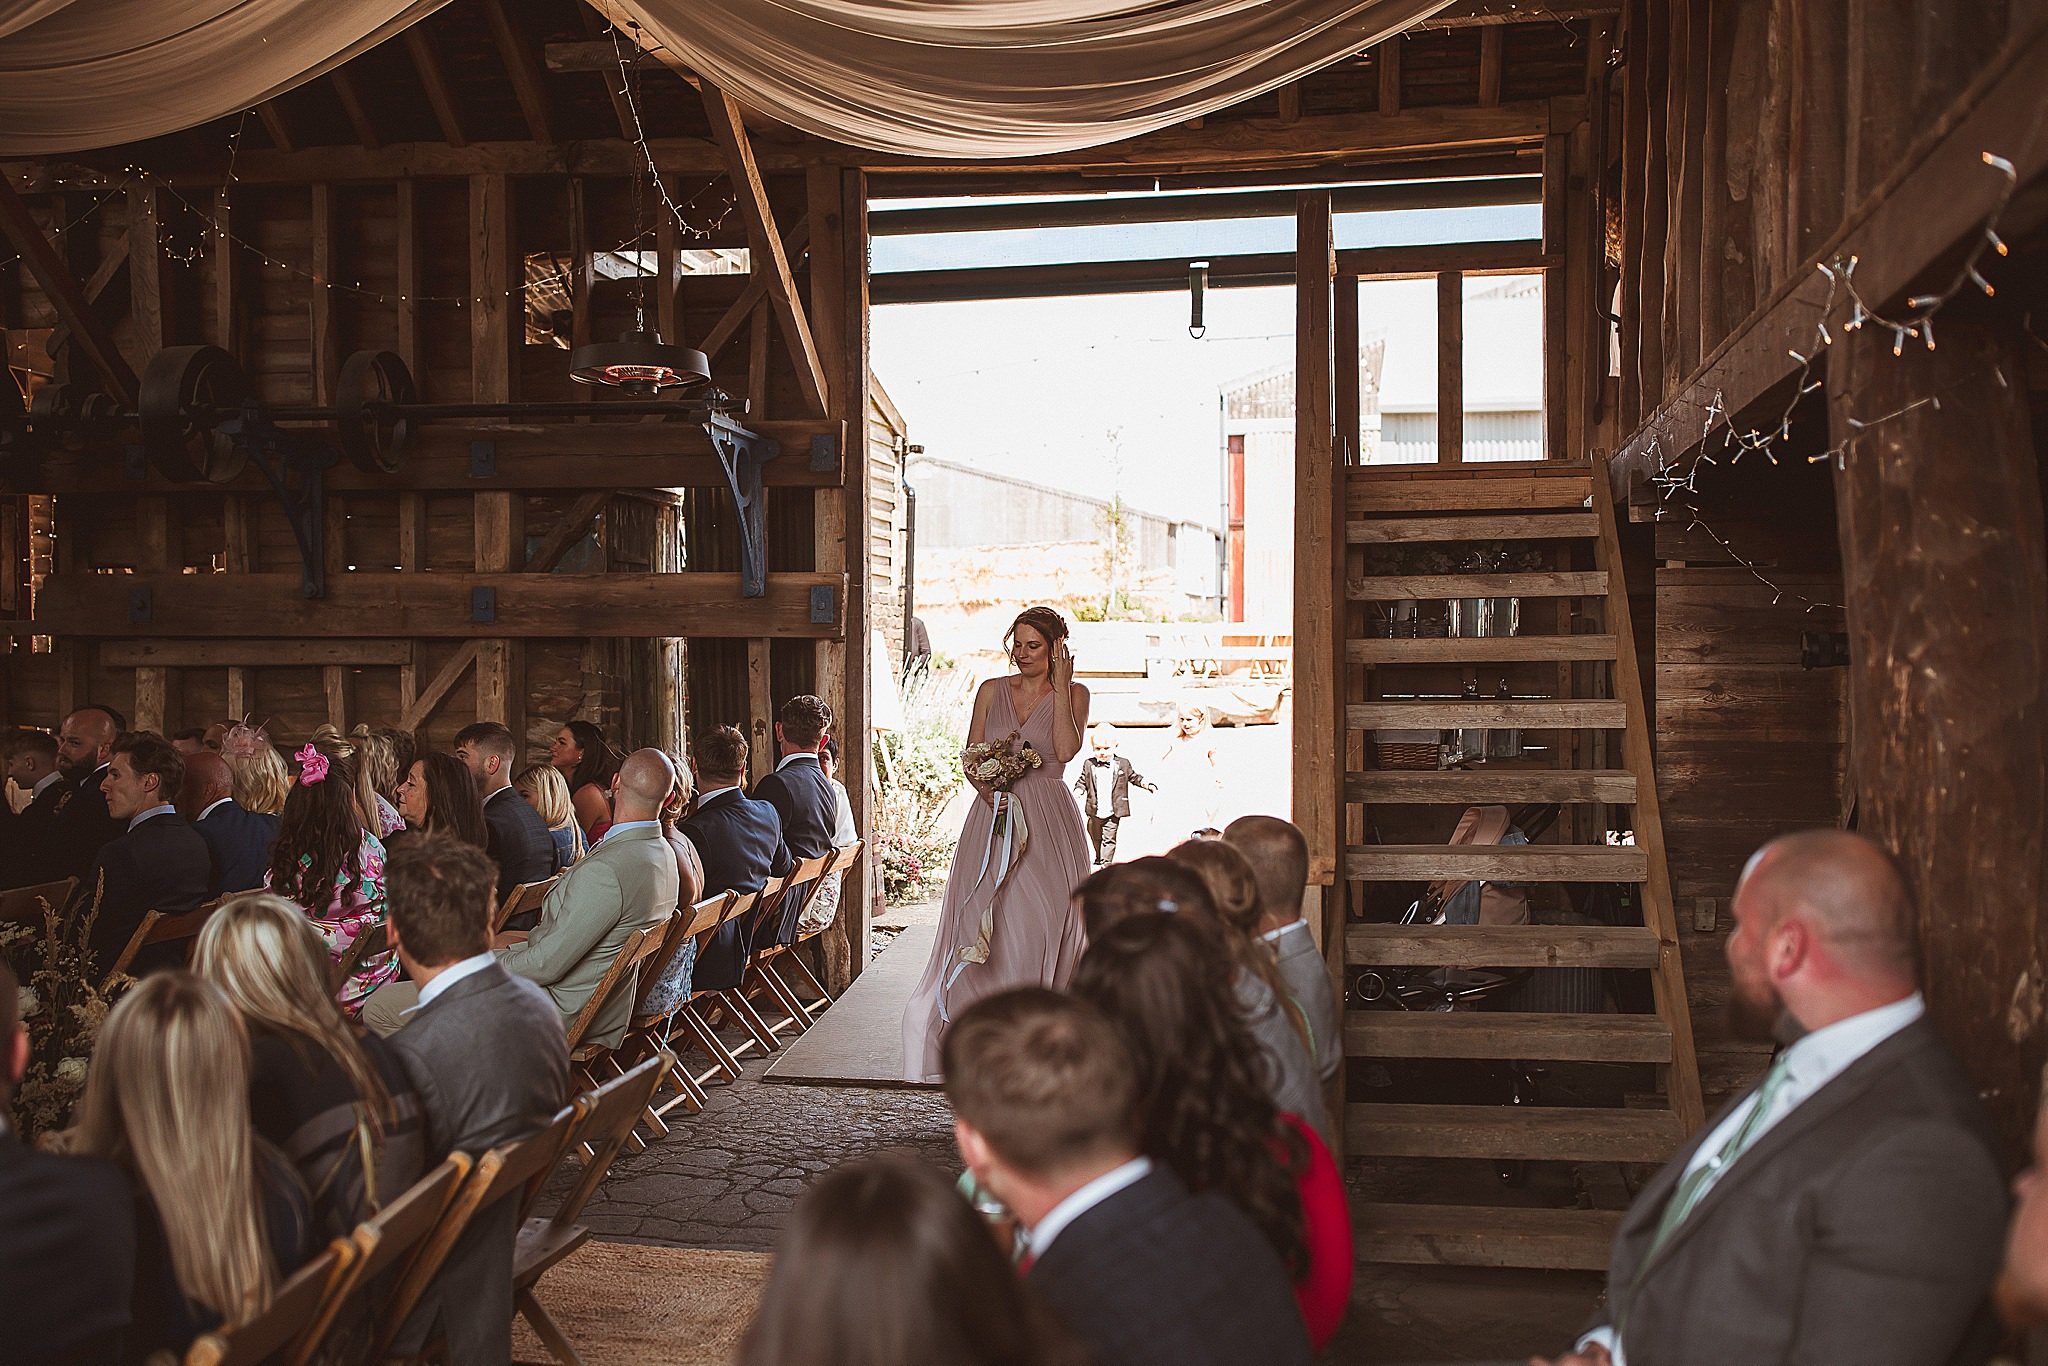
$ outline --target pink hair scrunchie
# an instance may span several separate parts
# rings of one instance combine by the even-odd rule
[[[294,756],[300,765],[299,782],[303,785],[316,784],[324,780],[329,770],[329,760],[309,741]]]

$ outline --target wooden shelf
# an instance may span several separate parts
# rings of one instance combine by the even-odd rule
[[[1642,882],[1648,873],[1644,852],[1635,846],[1539,844],[1535,845],[1478,847],[1439,845],[1356,845],[1346,848],[1346,877],[1362,881],[1430,881],[1447,878],[1500,880],[1523,882]]]
[[[1648,1063],[1668,1063],[1673,1056],[1669,1029],[1655,1015],[1612,1015],[1374,1010],[1353,1010],[1347,1014],[1344,1031],[1348,1057],[1484,1059]]]
[[[1660,946],[1655,934],[1643,927],[1578,926],[1406,926],[1390,924],[1349,925],[1346,932],[1346,961],[1349,966],[1440,966],[1477,968],[1564,967],[1651,968],[1658,962]]]
[[[1430,771],[1376,770],[1349,773],[1346,780],[1347,801],[1366,802],[1464,805],[1495,802],[1602,802],[1619,805],[1633,804],[1637,792],[1634,775],[1623,770],[1497,769],[1490,766],[1475,769]]]
[[[1350,601],[1446,600],[1472,598],[1541,598],[1605,596],[1608,586],[1607,574],[1601,571],[1371,576],[1348,580],[1345,590]]]
[[[1346,726],[1351,730],[1458,728],[1517,728],[1525,730],[1620,729],[1626,725],[1625,705],[1617,700],[1581,699],[1457,699],[1388,700],[1349,704],[1345,709]]]
[[[1592,539],[1598,536],[1597,518],[1591,512],[1548,514],[1488,514],[1460,517],[1398,518],[1353,520],[1346,522],[1348,544],[1422,543],[1468,541],[1572,539]]]
[[[1615,657],[1615,638],[1608,634],[1583,634],[1395,639],[1355,638],[1346,641],[1346,658],[1349,663],[1375,665],[1456,665],[1471,662],[1569,661],[1612,661]]]
[[[1558,1107],[1354,1103],[1346,1107],[1346,1156],[1467,1158],[1588,1162],[1664,1162],[1684,1136],[1671,1111]]]
[[[1411,1205],[1363,1201],[1355,1208],[1354,1221],[1357,1255],[1363,1261],[1394,1264],[1604,1270],[1622,1215],[1620,1211],[1471,1206]]]

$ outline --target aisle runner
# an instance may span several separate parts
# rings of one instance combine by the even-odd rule
[[[897,1089],[924,1086],[902,1080],[902,1016],[932,950],[938,929],[936,922],[908,926],[803,1036],[788,1045],[762,1075],[765,1082],[810,1085],[838,1085]]]
[[[771,1261],[767,1254],[592,1241],[547,1274],[536,1293],[589,1366],[729,1366],[758,1303]],[[521,1320],[514,1320],[513,1361],[525,1363],[550,1363],[549,1353]]]

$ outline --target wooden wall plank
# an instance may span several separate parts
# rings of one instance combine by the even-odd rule
[[[1454,270],[1437,274],[1437,461],[1454,465],[1463,461],[1464,397],[1463,274]]]
[[[1309,844],[1311,882],[1328,888],[1336,877],[1340,852],[1335,799],[1341,791],[1338,696],[1342,668],[1336,629],[1342,565],[1338,479],[1334,442],[1333,283],[1336,268],[1331,201],[1327,192],[1304,191],[1297,198],[1296,268],[1295,573],[1295,652],[1302,665],[1295,678],[1294,721],[1296,736],[1292,811]],[[1375,49],[1383,55],[1396,46],[1390,41]]]

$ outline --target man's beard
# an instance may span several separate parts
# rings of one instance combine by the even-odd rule
[[[1733,980],[1727,1010],[1731,1031],[1736,1038],[1753,1042],[1773,1042],[1778,1040],[1780,1023],[1784,1013],[1783,1002],[1766,987],[1760,999],[1750,995],[1739,980]]]
[[[60,758],[58,765],[59,772],[65,779],[77,783],[90,775],[98,769],[97,755],[75,763]]]

